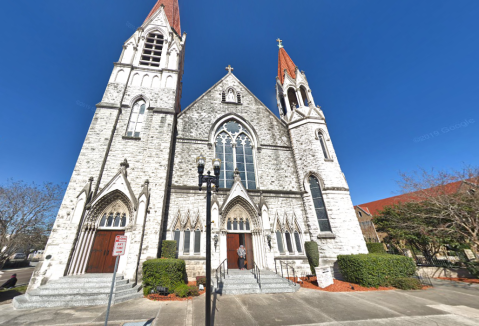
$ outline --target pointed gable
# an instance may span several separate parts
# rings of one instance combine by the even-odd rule
[[[288,75],[292,77],[294,79],[296,78],[296,74],[295,72],[296,66],[283,47],[279,49],[278,62],[278,76],[280,79],[282,85],[284,83],[285,75],[285,70],[287,71]]]
[[[180,36],[181,34],[180,17],[178,0],[158,0],[157,2],[146,18],[145,22],[149,20],[161,7],[163,5],[165,13],[168,19],[170,25]]]

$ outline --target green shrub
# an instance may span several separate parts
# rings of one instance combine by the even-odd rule
[[[164,258],[169,258],[174,259],[176,258],[176,254],[177,242],[174,240],[163,240],[162,243],[162,253],[161,257]]]
[[[402,278],[397,278],[391,281],[391,285],[399,289],[406,290],[418,290],[422,289],[422,285],[420,281],[416,278],[408,277],[400,277]]]
[[[189,291],[189,295],[194,296],[199,296],[199,291],[198,287],[194,285],[190,285],[189,287],[188,285]]]
[[[467,269],[471,275],[475,278],[479,278],[479,262],[466,262],[465,264],[467,268]]]
[[[389,286],[394,279],[413,276],[415,274],[416,266],[413,260],[408,257],[396,255],[372,254],[360,254],[356,255],[338,255],[338,263],[341,273],[347,281],[367,287]]]
[[[184,260],[176,259],[166,259],[162,258],[160,259],[156,259],[148,260],[143,263],[143,284],[145,287],[150,286],[154,287],[158,286],[167,287],[171,294],[177,286],[184,284],[184,280],[186,277],[186,269]]]
[[[190,290],[189,286],[185,284],[180,284],[182,285],[178,285],[175,289],[174,292],[176,295],[177,296],[182,298],[187,297],[190,291]]]
[[[315,267],[319,267],[319,254],[318,245],[316,242],[312,241],[306,241],[305,244],[305,250],[311,270],[312,274],[315,275]]]
[[[387,253],[385,249],[383,243],[366,243],[367,247],[368,250],[370,254],[376,253],[379,254],[385,254]]]
[[[143,292],[144,296],[148,296],[153,288],[152,286],[144,286],[143,288]]]
[[[198,287],[202,284],[204,286],[206,286],[206,277],[204,276],[197,276],[196,279],[196,284]]]

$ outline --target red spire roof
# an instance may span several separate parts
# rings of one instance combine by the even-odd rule
[[[180,17],[178,0],[158,0],[157,2],[145,20],[145,22],[158,11],[161,5],[163,4],[165,8],[164,9],[171,27],[181,36]]]
[[[284,70],[286,69],[289,75],[295,80],[296,76],[295,72],[296,66],[283,47],[282,46],[279,50],[278,69],[278,76],[280,79],[281,84],[284,84],[285,74]]]

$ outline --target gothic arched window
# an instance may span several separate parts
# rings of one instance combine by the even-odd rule
[[[184,244],[183,253],[185,254],[189,254],[190,250],[190,233],[191,233],[189,229],[188,229],[184,231]]]
[[[121,212],[123,209],[117,207],[113,207],[110,209],[106,210],[106,211],[103,215],[99,223],[99,228],[124,228],[126,225],[127,220],[126,219],[126,214]]]
[[[253,144],[252,139],[248,131],[241,124],[233,120],[231,120],[222,124],[216,131],[216,156],[222,160],[222,164],[220,178],[220,187],[231,188],[234,178],[234,173],[235,167],[239,170],[242,183],[248,189],[256,189],[256,182],[254,162],[253,151]]]
[[[297,249],[297,252],[300,253],[302,252],[302,248],[301,244],[300,237],[299,233],[296,231],[295,230],[294,235],[295,241]]]
[[[180,236],[181,232],[178,228],[174,231],[174,239],[176,242],[176,254],[178,254],[180,240]]]
[[[291,109],[298,108],[299,106],[299,102],[296,96],[296,93],[294,89],[293,88],[289,88],[287,93],[289,102],[290,103],[290,107]]]
[[[195,236],[194,249],[194,253],[200,253],[201,243],[201,231],[198,229],[194,232]]]
[[[145,40],[143,52],[140,61],[140,65],[146,66],[159,67],[161,58],[162,50],[164,42],[164,38],[162,34],[158,31],[153,32],[149,33]]]
[[[278,231],[280,230],[276,231],[276,234],[277,246],[280,253],[284,253],[283,243],[282,239],[282,235],[280,231]]]
[[[303,100],[304,106],[308,106],[309,104],[308,98],[307,96],[307,92],[304,86],[301,86],[300,89],[301,96]]]
[[[285,235],[287,247],[289,253],[293,253],[293,249],[292,244],[290,233],[287,231],[286,230]]]
[[[329,155],[327,149],[323,134],[320,132],[318,132],[318,137],[323,153],[325,159],[329,159]]]
[[[145,101],[141,100],[138,100],[133,106],[127,131],[127,136],[134,137],[140,137],[141,132],[144,120],[146,105]]]
[[[310,176],[309,180],[310,184],[310,189],[313,202],[320,230],[320,231],[325,232],[331,232],[331,228],[325,205],[320,186],[318,179],[314,176]]]

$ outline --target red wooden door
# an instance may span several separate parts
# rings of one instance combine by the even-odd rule
[[[97,231],[92,248],[86,270],[86,273],[113,273],[114,271],[115,259],[112,255],[113,248],[116,235],[123,235],[125,231]]]
[[[252,235],[248,233],[246,233],[245,235],[245,239],[246,259],[247,263],[246,268],[248,269],[252,269],[254,266],[253,244],[252,239]]]
[[[228,269],[237,269],[239,268],[238,261],[238,257],[237,250],[239,247],[239,234],[235,234],[229,233],[227,235],[227,257]]]
[[[110,233],[110,239],[109,243],[107,247],[107,251],[105,257],[102,273],[113,273],[116,259],[116,256],[112,256],[113,249],[116,236],[119,235],[124,235],[124,231],[109,231]]]

